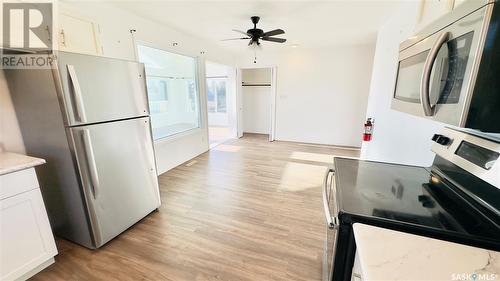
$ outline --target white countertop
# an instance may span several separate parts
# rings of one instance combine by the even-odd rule
[[[365,281],[372,280],[493,280],[500,280],[500,252],[492,251],[425,237],[356,223],[353,227],[362,274]]]
[[[2,175],[33,167],[39,165],[46,163],[44,159],[32,157],[20,154],[14,153],[4,152],[0,152],[0,175]]]

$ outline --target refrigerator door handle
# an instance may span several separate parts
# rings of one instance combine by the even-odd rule
[[[338,228],[338,222],[337,213],[336,215],[337,210],[335,210],[335,215],[336,216],[332,217],[331,212],[329,205],[329,197],[328,186],[329,188],[328,180],[330,177],[330,173],[335,173],[335,170],[329,167],[326,171],[324,178],[323,187],[323,204],[325,216],[327,224],[328,229],[334,229]],[[332,178],[332,182],[334,180],[333,176]],[[336,196],[336,194],[333,195]]]
[[[89,170],[90,180],[92,187],[92,193],[95,201],[97,199],[98,195],[99,185],[99,181],[95,159],[89,130],[87,129],[83,129],[82,132],[83,139],[82,139],[84,151],[85,155],[87,159],[87,165]]]
[[[69,76],[71,81],[73,97],[75,106],[76,114],[78,116],[78,120],[83,123],[86,123],[87,119],[86,118],[85,111],[83,103],[83,99],[81,89],[79,83],[74,66],[72,65],[67,65],[67,68]]]

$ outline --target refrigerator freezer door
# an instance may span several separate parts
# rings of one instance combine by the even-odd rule
[[[71,134],[75,144],[78,164],[84,188],[84,193],[89,206],[89,215],[94,235],[96,247],[100,247],[160,206],[160,201],[152,140],[150,130],[149,117],[138,118],[71,128]]]
[[[66,125],[71,126],[117,120],[149,115],[144,70],[144,65],[136,62],[79,54],[59,52],[57,59],[62,89],[61,93],[65,102],[68,119]]]

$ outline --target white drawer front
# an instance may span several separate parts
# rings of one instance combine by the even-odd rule
[[[39,187],[34,167],[28,169],[22,170],[0,176],[0,200],[17,195],[24,192],[35,189]]]
[[[39,188],[35,189],[0,201],[0,243],[1,247],[0,266],[0,280],[14,280],[22,276],[26,273],[34,269],[57,254],[57,251]]]

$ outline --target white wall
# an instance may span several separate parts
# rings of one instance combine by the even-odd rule
[[[442,128],[443,124],[395,111],[390,108],[396,78],[399,43],[406,39],[414,33],[419,5],[417,2],[413,3],[409,2],[402,6],[401,10],[396,14],[379,30],[378,34],[367,110],[366,117],[371,117],[375,119],[373,138],[372,142],[363,142],[361,153],[361,158],[372,160],[423,166],[429,166],[435,156],[430,150],[431,144],[430,137]]]
[[[168,27],[134,15],[116,7],[111,4],[95,2],[68,2],[60,1],[58,7],[60,12],[94,21],[100,25],[104,56],[133,60],[136,58],[133,38],[129,29],[136,29],[135,38],[136,42],[147,42],[156,47],[174,52],[192,56],[199,56],[199,77],[205,77],[204,64],[205,59],[230,65],[234,65],[234,57],[226,51],[214,46],[207,45],[205,41],[184,34]],[[155,142],[158,170],[160,174],[206,151],[208,147],[206,117],[206,113],[204,109],[201,114],[202,118],[201,127],[187,133],[179,134],[175,138]],[[2,126],[0,141],[7,151],[23,151],[24,147],[19,136],[19,128],[12,114],[13,108],[6,95],[7,90],[3,86],[3,76],[0,76],[0,96],[2,100],[0,107]],[[204,79],[200,79],[201,109],[205,108],[205,100]],[[200,57],[200,51],[205,51],[204,55]],[[175,48],[173,42],[179,43]]]
[[[253,51],[238,56],[238,65],[242,68],[268,66],[277,66],[276,139],[280,140],[337,145],[360,147],[363,121],[365,117],[374,50],[374,45],[335,46],[318,49],[293,48],[285,47],[279,52],[257,52],[257,64],[253,64]]]

